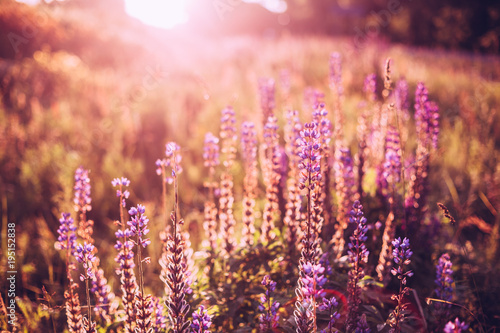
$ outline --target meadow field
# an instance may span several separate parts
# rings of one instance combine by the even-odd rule
[[[258,36],[243,35],[208,39],[194,35],[158,34],[136,25],[120,35],[109,26],[104,34],[95,21],[87,28],[79,28],[73,13],[53,10],[43,28],[25,43],[40,43],[25,55],[0,58],[0,205],[1,219],[0,328],[5,331],[28,332],[496,332],[500,327],[500,251],[500,58],[496,55],[420,48],[374,39],[355,45],[350,38],[287,34]],[[27,8],[2,9],[2,22],[18,11],[28,19],[41,15]]]

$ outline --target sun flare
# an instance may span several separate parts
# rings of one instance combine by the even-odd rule
[[[125,8],[127,13],[132,16],[149,25],[161,28],[169,29],[177,25],[187,22],[188,18],[186,7],[189,0],[125,0]]]

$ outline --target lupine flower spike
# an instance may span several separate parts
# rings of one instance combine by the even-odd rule
[[[368,229],[366,225],[366,218],[365,218],[362,210],[363,208],[359,201],[355,201],[352,209],[350,213],[350,223],[355,224],[355,230],[350,238],[350,242],[348,246],[348,256],[351,269],[349,272],[348,293],[348,316],[346,324],[347,331],[353,331],[359,319],[359,306],[361,302],[360,296],[361,292],[361,288],[358,284],[364,276],[364,266],[367,265],[369,252],[366,247],[365,243],[367,239],[366,233]]]
[[[189,291],[189,284],[187,284],[186,269],[186,263],[184,257],[184,241],[180,230],[184,222],[183,220],[179,218],[178,199],[178,182],[177,177],[182,169],[179,164],[181,160],[181,156],[179,153],[180,148],[175,142],[169,142],[167,146],[166,154],[168,163],[172,171],[172,181],[174,185],[174,208],[171,214],[171,233],[169,233],[165,241],[165,247],[160,262],[162,269],[160,278],[166,285],[165,289],[168,296],[166,303],[172,332],[177,333],[187,333],[191,322],[185,319],[190,308],[185,298],[185,294]]]
[[[436,281],[435,279],[436,287],[435,292],[437,298],[446,302],[451,302],[453,295],[453,287],[454,281],[452,275],[453,275],[452,264],[450,257],[448,253],[444,253],[439,259],[436,269]],[[435,314],[441,324],[440,325],[441,328],[444,321],[448,319],[448,314],[451,304],[447,303],[439,302],[434,302]]]
[[[400,287],[398,295],[394,295],[390,297],[398,303],[395,309],[391,314],[389,318],[389,323],[391,327],[390,333],[397,333],[401,332],[401,328],[400,324],[404,321],[407,305],[404,301],[404,297],[409,293],[409,288],[406,286],[407,282],[407,278],[413,276],[413,272],[411,270],[407,270],[407,266],[411,263],[410,259],[413,253],[410,248],[409,240],[405,237],[402,241],[401,238],[397,238],[392,243],[394,248],[393,253],[394,266],[391,272],[400,282]]]
[[[112,181],[112,185],[118,188],[116,194],[119,199],[120,215],[120,221],[114,222],[121,227],[115,234],[117,238],[115,249],[119,252],[115,259],[119,266],[115,272],[120,276],[120,282],[122,293],[122,301],[125,311],[125,330],[130,333],[134,332],[136,325],[136,320],[135,295],[138,289],[134,269],[135,265],[133,248],[134,244],[130,238],[133,234],[126,224],[124,214],[124,210],[126,206],[126,200],[129,196],[129,191],[124,189],[130,185],[130,181],[126,178],[116,178]]]
[[[149,220],[145,214],[145,207],[140,204],[136,207],[132,207],[129,211],[129,215],[131,216],[131,220],[127,223],[131,234],[130,238],[131,238],[137,247],[137,252],[139,271],[139,289],[135,296],[135,300],[137,328],[141,332],[149,332],[152,326],[151,315],[152,311],[151,306],[152,304],[151,295],[144,295],[144,277],[143,262],[150,263],[150,258],[142,258],[142,249],[147,247],[151,242],[146,236],[149,232],[148,226]]]
[[[90,292],[89,281],[95,277],[93,269],[94,267],[95,256],[93,255],[94,247],[92,244],[85,243],[77,246],[75,254],[76,260],[83,265],[84,272],[80,277],[80,281],[85,281],[88,313],[88,317],[83,319],[83,327],[86,333],[96,333],[96,323],[92,321],[91,312]]]
[[[63,213],[59,221],[60,222],[60,226],[57,232],[59,234],[57,242],[55,244],[55,248],[58,250],[66,250],[66,272],[69,285],[65,291],[64,296],[66,300],[66,312],[68,328],[71,333],[80,333],[82,329],[82,317],[79,296],[76,290],[78,286],[74,281],[71,273],[75,268],[73,261],[75,250],[76,252],[76,227],[73,218],[71,218],[69,213]]]
[[[278,327],[278,322],[279,316],[277,312],[280,306],[280,302],[273,302],[271,297],[276,288],[276,282],[270,279],[269,275],[267,275],[262,279],[262,284],[266,289],[265,294],[260,298],[261,303],[259,306],[259,310],[264,313],[259,316],[259,323],[260,332],[265,333],[272,332],[272,328],[273,329]]]
[[[93,230],[93,220],[87,220],[87,212],[92,209],[91,202],[91,196],[90,194],[91,188],[90,184],[89,171],[80,167],[75,171],[74,200],[74,207],[75,211],[79,214],[78,235],[85,241],[92,244],[93,242],[92,236]]]
[[[340,314],[336,309],[338,305],[338,303],[335,297],[333,297],[329,299],[323,298],[322,302],[319,307],[320,312],[321,311],[326,311],[328,315],[328,323],[326,328],[321,330],[320,333],[332,333],[337,331],[334,328],[335,322],[340,318]]]
[[[331,123],[328,117],[328,113],[323,102],[315,106],[313,113],[313,120],[317,125],[318,130],[320,134],[320,153],[322,157],[322,162],[321,166],[322,174],[320,185],[314,193],[316,198],[314,199],[317,203],[313,212],[313,218],[316,220],[317,232],[320,236],[322,227],[324,221],[329,224],[330,220],[330,212],[332,209],[331,205],[330,176],[331,171],[330,154],[331,128]]]
[[[94,222],[87,219],[87,212],[92,209],[91,202],[91,188],[90,184],[89,171],[80,167],[75,171],[74,200],[74,208],[79,217],[79,227],[78,234],[86,242],[90,244],[95,243],[92,235]],[[114,305],[110,306],[114,298],[114,294],[111,292],[111,288],[108,284],[102,268],[100,268],[100,261],[97,255],[97,248],[93,248],[95,260],[93,261],[94,269],[94,274],[91,280],[91,287],[90,291],[95,294],[96,302],[94,310],[104,322],[109,323],[111,322],[110,314],[114,312]]]
[[[299,182],[299,188],[303,190],[307,188],[307,216],[302,226],[303,235],[301,240],[303,245],[301,256],[299,263],[299,275],[298,286],[296,290],[297,297],[296,308],[294,314],[298,333],[303,333],[312,331],[316,332],[316,297],[321,295],[321,285],[327,281],[322,274],[324,273],[324,268],[317,264],[318,256],[319,252],[318,247],[318,236],[315,232],[314,220],[312,217],[312,212],[315,204],[312,194],[321,179],[320,156],[319,152],[320,144],[319,142],[320,134],[317,130],[315,123],[307,123],[301,134],[301,151],[299,155],[301,159],[299,166],[300,171]]]

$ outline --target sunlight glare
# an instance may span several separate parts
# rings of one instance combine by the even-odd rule
[[[187,22],[188,18],[186,10],[187,2],[190,0],[125,0],[125,7],[127,14],[138,19],[144,23],[153,26],[161,28],[169,29],[177,25]]]

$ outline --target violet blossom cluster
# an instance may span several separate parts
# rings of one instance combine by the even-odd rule
[[[395,265],[390,272],[400,281],[400,290],[398,294],[391,297],[392,299],[397,301],[397,305],[395,309],[391,314],[389,319],[389,323],[391,327],[390,333],[397,333],[401,332],[401,328],[400,324],[404,321],[407,305],[403,300],[405,295],[409,293],[409,288],[406,286],[407,282],[407,278],[413,276],[413,272],[406,267],[411,263],[410,259],[413,253],[411,250],[408,238],[400,239],[402,238],[397,238],[392,242],[393,248],[393,260]]]
[[[84,274],[81,274],[80,279],[82,281],[89,279],[91,279],[95,277],[93,270],[93,263],[96,259],[93,253],[94,249],[94,246],[85,242],[83,245],[79,244],[76,249],[75,256],[77,261],[83,265],[84,269]]]
[[[132,207],[128,212],[131,217],[131,220],[127,222],[129,229],[131,237],[137,237],[138,241],[138,246],[142,246],[144,248],[151,243],[150,239],[143,237],[149,233],[148,224],[149,220],[145,214],[145,206],[141,204],[138,204],[137,207]]]
[[[59,235],[57,241],[55,245],[56,249],[61,250],[65,249],[69,250],[70,254],[72,255],[76,249],[76,227],[70,213],[62,213],[62,217],[59,219],[60,225],[57,231]]]
[[[211,316],[207,314],[207,310],[203,305],[199,305],[201,306],[194,312],[193,313],[193,321],[191,324],[191,332],[194,333],[210,333],[209,329],[212,323],[211,320]]]
[[[470,327],[464,322],[460,322],[460,321],[457,317],[453,322],[451,321],[446,324],[443,331],[445,332],[443,333],[460,333],[467,330]]]
[[[180,164],[182,157],[179,153],[180,149],[179,145],[174,142],[167,142],[165,150],[165,158],[161,159],[157,159],[155,163],[157,168],[156,171],[157,175],[163,175],[164,179],[164,183],[165,182],[169,184],[172,184],[176,175],[182,172],[182,168]],[[171,168],[171,175],[167,175],[166,168]]]
[[[319,150],[320,146],[319,139],[321,134],[317,131],[315,123],[306,123],[303,130],[300,132],[301,138],[301,152],[298,154],[301,159],[299,166],[300,171],[299,180],[299,188],[302,189],[308,188],[309,190],[313,190],[321,179],[320,166],[320,162],[321,156]]]
[[[276,328],[278,325],[279,316],[277,312],[280,306],[280,302],[272,302],[272,294],[276,288],[276,282],[270,279],[269,275],[265,275],[262,281],[262,285],[266,288],[265,294],[261,296],[260,300],[259,311],[264,312],[259,317],[259,327],[262,332],[270,332],[272,328]]]
[[[323,298],[321,303],[318,308],[320,311],[324,311],[327,312],[328,316],[328,323],[326,328],[321,330],[320,333],[332,333],[337,331],[334,328],[335,323],[340,317],[340,313],[335,309],[338,307],[338,303],[335,297],[331,297],[330,299],[326,298]]]
[[[449,302],[452,300],[453,292],[453,285],[454,281],[452,275],[453,274],[452,265],[449,254],[445,252],[439,259],[438,264],[436,268],[436,278],[435,282],[437,286],[435,292],[438,298],[445,301]],[[440,308],[449,308],[451,304],[436,303],[436,306]]]
[[[130,195],[130,193],[128,190],[124,189],[124,187],[128,187],[130,184],[130,180],[124,177],[120,177],[122,178],[117,178],[113,179],[111,183],[113,187],[117,187],[118,185],[118,188],[116,192],[116,196],[120,198],[120,203],[122,207],[126,207],[126,199],[128,199]]]
[[[80,167],[75,171],[75,175],[74,177],[75,181],[74,190],[74,199],[75,211],[84,213],[92,209],[91,202],[91,197],[90,193],[91,189],[90,183],[90,179],[88,175],[89,171]]]

